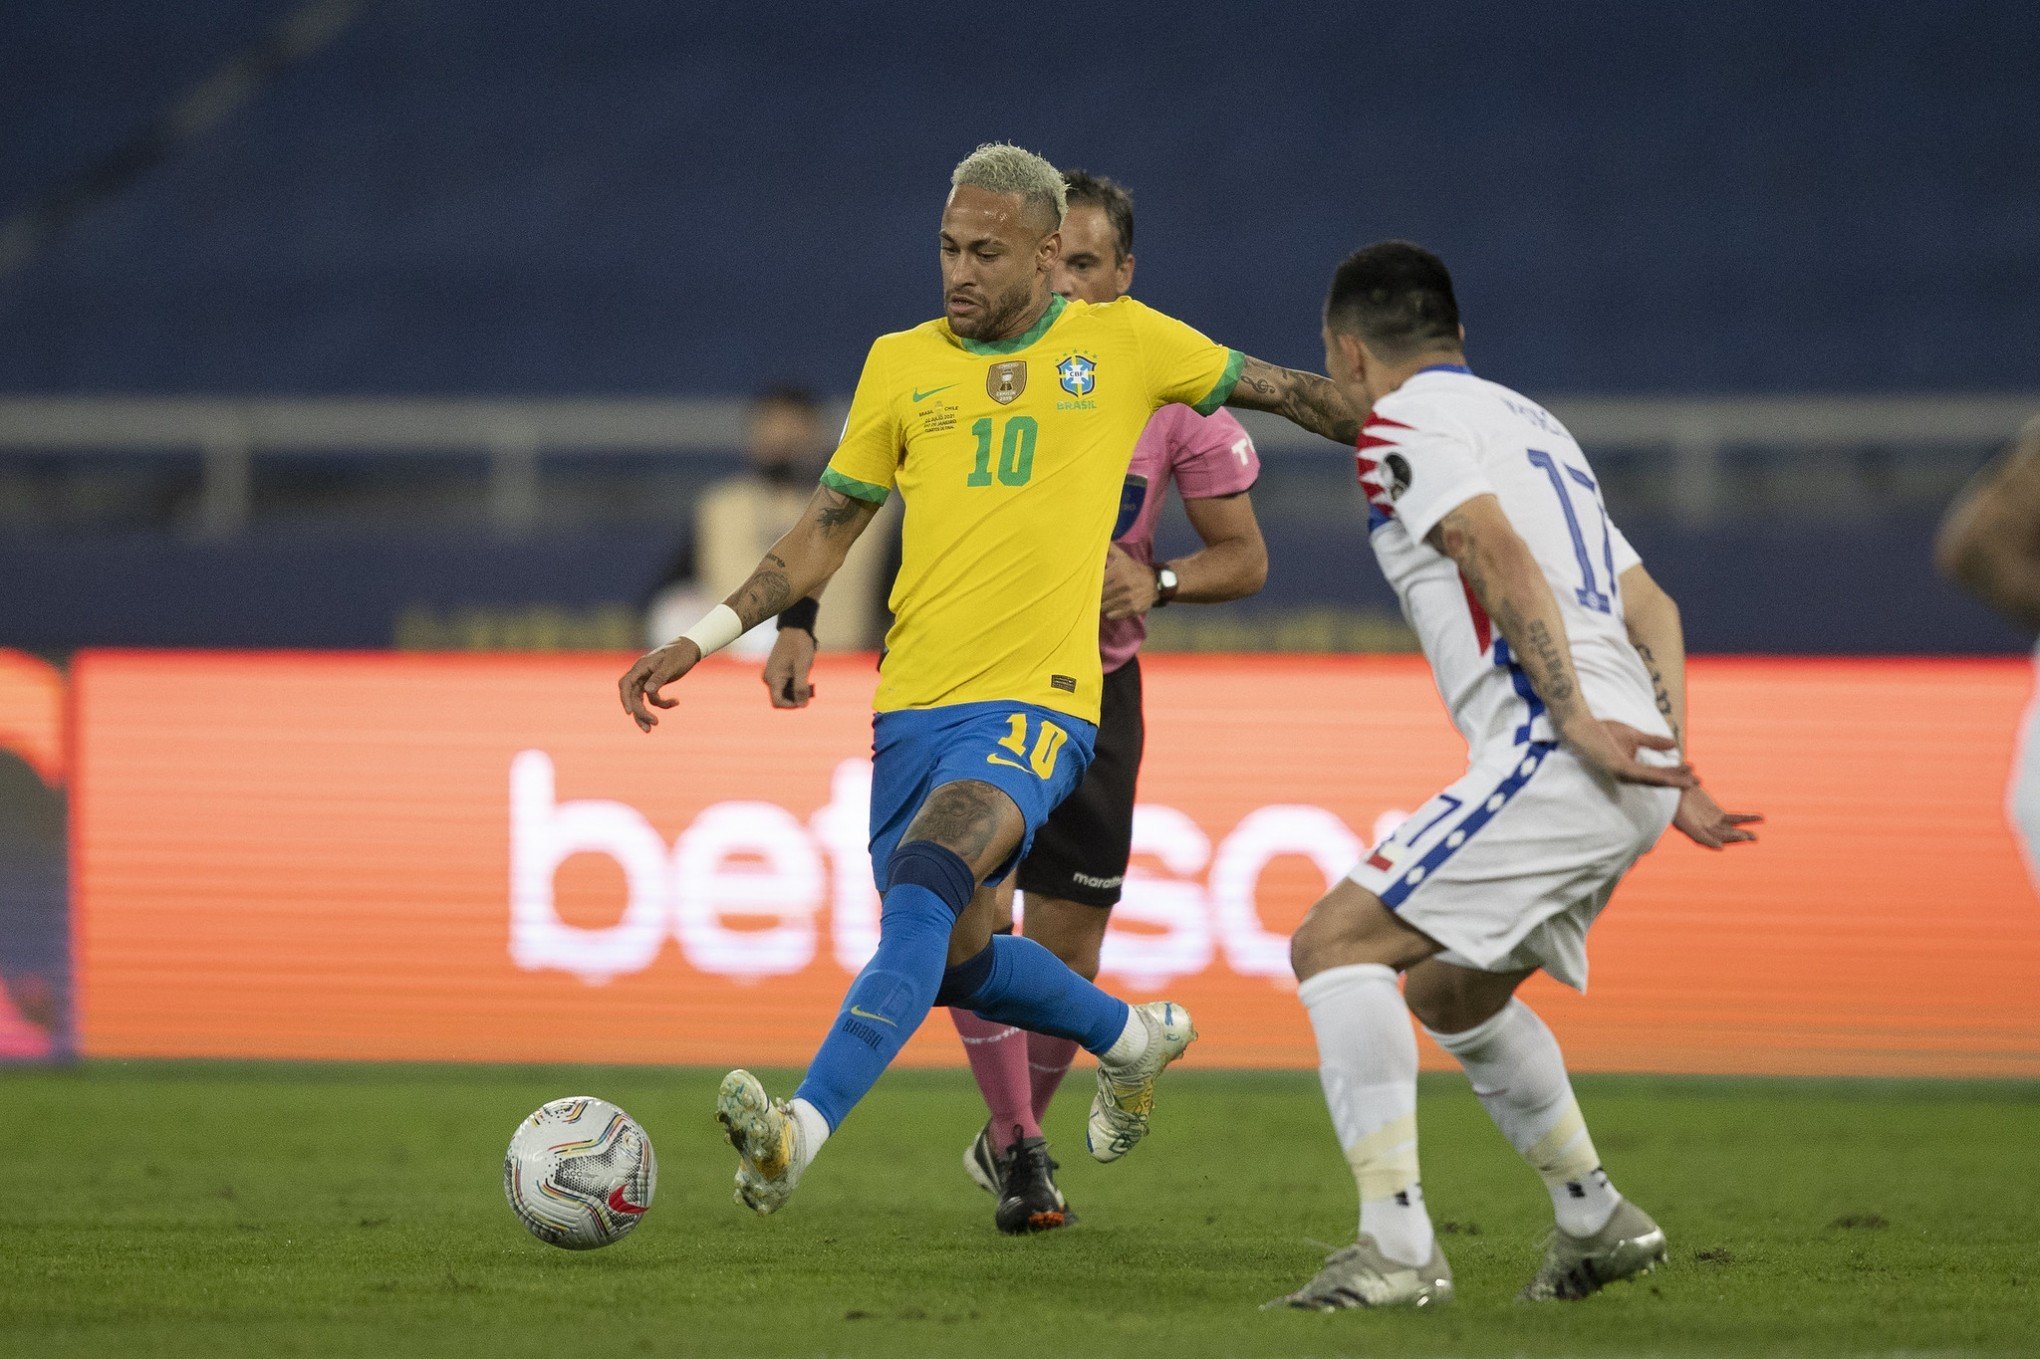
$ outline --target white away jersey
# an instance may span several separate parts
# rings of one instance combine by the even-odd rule
[[[1356,447],[1359,477],[1370,503],[1370,543],[1431,666],[1438,689],[1473,753],[1555,738],[1543,704],[1452,560],[1424,541],[1445,514],[1478,495],[1492,494],[1538,561],[1558,601],[1586,704],[1593,714],[1657,734],[1671,734],[1654,701],[1648,674],[1628,638],[1617,578],[1641,560],[1607,515],[1596,479],[1580,447],[1556,419],[1535,403],[1456,364],[1427,367],[1375,405]]]

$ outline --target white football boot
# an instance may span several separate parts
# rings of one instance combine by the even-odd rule
[[[1651,1217],[1624,1198],[1601,1230],[1586,1238],[1575,1237],[1554,1226],[1539,1271],[1519,1295],[1519,1301],[1576,1300],[1587,1297],[1607,1284],[1650,1274],[1667,1256],[1666,1235]]]
[[[800,1128],[783,1101],[769,1100],[759,1079],[741,1068],[725,1076],[718,1093],[716,1116],[741,1160],[735,1178],[735,1201],[761,1215],[768,1215],[784,1205],[796,1187],[809,1159],[802,1152]]]
[[[1452,1300],[1454,1288],[1450,1266],[1435,1242],[1429,1260],[1419,1267],[1393,1260],[1382,1253],[1371,1236],[1361,1235],[1355,1243],[1333,1252],[1317,1275],[1297,1291],[1263,1305],[1263,1310],[1283,1307],[1324,1312],[1356,1308],[1433,1307]]]
[[[1132,1007],[1132,1015],[1147,1027],[1148,1045],[1140,1058],[1123,1066],[1108,1066],[1101,1058],[1097,1070],[1097,1087],[1087,1125],[1087,1148],[1096,1161],[1110,1163],[1127,1153],[1146,1134],[1154,1100],[1154,1088],[1161,1071],[1182,1055],[1197,1036],[1189,1011],[1169,1001],[1156,1001]]]

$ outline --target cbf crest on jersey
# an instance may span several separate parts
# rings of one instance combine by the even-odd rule
[[[1096,384],[1096,364],[1094,360],[1081,354],[1071,354],[1063,359],[1056,367],[1062,389],[1073,396],[1081,398],[1090,395]]]
[[[1025,391],[1027,383],[1027,365],[1025,360],[1000,362],[993,364],[988,371],[986,381],[987,394],[1000,405],[1009,405]]]

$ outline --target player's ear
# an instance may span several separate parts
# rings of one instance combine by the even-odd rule
[[[1133,254],[1128,253],[1121,262],[1120,267],[1123,271],[1119,289],[1121,293],[1130,292],[1135,272],[1136,258]]]
[[[1350,332],[1334,332],[1334,339],[1346,367],[1357,378],[1365,379],[1367,371],[1367,363],[1372,356],[1358,336]]]

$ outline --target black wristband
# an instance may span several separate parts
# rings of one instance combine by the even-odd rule
[[[782,612],[778,617],[778,629],[782,631],[792,629],[806,631],[813,639],[818,618],[819,602],[809,596],[800,600]]]

